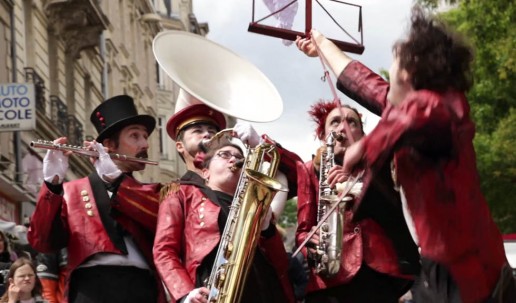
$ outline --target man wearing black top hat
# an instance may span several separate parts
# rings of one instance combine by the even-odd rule
[[[152,258],[152,247],[154,236],[151,228],[143,225],[122,208],[142,196],[148,201],[157,201],[159,188],[159,184],[149,185],[141,184],[131,176],[132,172],[145,169],[145,164],[125,161],[111,160],[106,152],[123,154],[132,157],[147,158],[148,137],[155,128],[155,119],[147,115],[138,115],[133,98],[124,95],[114,97],[100,104],[92,113],[90,119],[96,128],[99,134],[92,146],[98,150],[100,157],[94,162],[97,171],[84,178],[62,183],[68,166],[67,156],[60,151],[48,151],[45,157],[43,170],[45,181],[41,189],[28,234],[29,243],[40,252],[48,253],[68,247],[68,268],[70,275],[68,286],[68,301],[74,303],[125,302],[166,302],[162,285],[156,274]],[[122,188],[134,188],[132,196],[121,198],[116,193]],[[53,141],[57,143],[66,143],[66,138],[62,137]]]

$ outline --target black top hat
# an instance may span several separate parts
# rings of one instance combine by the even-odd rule
[[[101,142],[112,135],[117,131],[128,125],[137,124],[145,126],[150,136],[156,125],[156,120],[151,115],[139,115],[136,108],[132,97],[125,95],[118,95],[120,96],[115,96],[101,103],[91,114],[90,119],[97,130],[99,134],[95,141]]]

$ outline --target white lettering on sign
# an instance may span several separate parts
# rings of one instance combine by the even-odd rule
[[[5,131],[31,130],[35,129],[36,119],[35,105],[36,101],[34,91],[34,85],[29,83],[10,83],[6,84],[0,84],[0,132]]]

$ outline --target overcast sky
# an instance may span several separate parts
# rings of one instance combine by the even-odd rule
[[[254,64],[272,81],[282,97],[284,109],[282,115],[278,120],[268,123],[252,123],[258,133],[266,133],[285,147],[299,154],[305,161],[310,159],[311,155],[319,145],[314,136],[314,125],[309,119],[307,112],[311,104],[322,98],[333,99],[328,83],[320,81],[323,71],[319,58],[309,58],[297,50],[295,45],[285,46],[280,39],[248,32],[248,25],[251,20],[252,0],[232,0],[215,1],[209,0],[195,0],[194,5],[194,12],[199,22],[208,22],[210,31],[207,38],[223,45]],[[388,70],[392,62],[391,47],[394,41],[403,35],[407,27],[412,0],[358,0],[346,2],[362,5],[364,51],[363,55],[350,55],[377,72],[382,68]],[[358,9],[325,0],[320,0],[349,33],[359,40],[360,35],[357,31]],[[332,38],[345,39],[345,34],[332,25],[332,20],[324,15],[313,0],[314,12],[313,28]],[[304,31],[304,1],[299,1],[299,7],[294,24],[294,30]],[[361,109],[365,116],[366,132],[370,131],[377,123],[378,118]],[[264,12],[263,0],[256,0],[258,11]],[[342,102],[357,105],[339,93]],[[271,19],[270,26],[276,23]]]

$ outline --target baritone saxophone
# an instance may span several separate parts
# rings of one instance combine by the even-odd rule
[[[288,191],[283,185],[274,179],[280,159],[279,153],[273,144],[263,143],[252,149],[248,149],[247,155],[241,175],[224,230],[222,234],[217,253],[206,287],[209,289],[208,302],[227,303],[236,303],[240,302],[246,279],[252,263],[261,231],[260,227],[267,213],[274,196],[278,191]]]
[[[317,214],[318,224],[330,208],[331,209],[336,203],[340,204],[335,209],[321,225],[319,232],[319,243],[316,248],[316,254],[312,256],[316,274],[326,277],[330,277],[335,275],[339,272],[341,259],[344,219],[345,202],[353,199],[348,195],[339,201],[336,189],[332,189],[327,182],[329,171],[335,165],[334,156],[334,147],[336,141],[341,141],[344,139],[343,135],[333,131],[326,137],[325,148],[321,157],[319,183],[319,194]]]

